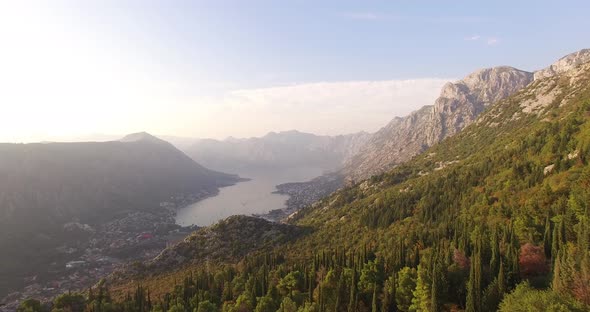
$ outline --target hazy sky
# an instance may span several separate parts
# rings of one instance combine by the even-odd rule
[[[81,136],[93,133],[122,134],[144,130],[152,133],[194,137],[258,136],[270,131],[294,129],[322,134],[339,134],[362,130],[375,131],[397,115],[404,115],[423,105],[431,104],[446,81],[459,78],[478,68],[500,65],[510,65],[527,70],[539,69],[568,53],[590,46],[589,1],[388,1],[196,1],[123,1],[53,1],[0,1],[0,141],[29,141]]]

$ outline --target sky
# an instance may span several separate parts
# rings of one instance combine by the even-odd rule
[[[295,129],[312,133],[333,135],[361,131],[375,132],[395,116],[403,116],[424,105],[432,104],[444,83],[458,79],[479,68],[507,65],[531,71],[545,67],[564,55],[590,46],[590,1],[260,1],[96,0],[8,1],[0,1],[0,142],[23,142],[77,138],[99,133],[117,135],[140,131],[186,137],[215,138],[261,136],[268,132]]]

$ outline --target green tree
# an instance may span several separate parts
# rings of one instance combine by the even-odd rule
[[[168,309],[168,312],[185,312],[185,308],[183,304],[181,303],[177,303],[173,305]]]
[[[272,298],[268,296],[264,296],[259,299],[255,310],[257,312],[275,312],[277,309],[277,307],[273,299],[274,298]]]
[[[366,294],[372,294],[374,287],[375,284],[381,285],[383,281],[383,271],[379,262],[377,261],[370,261],[364,265],[362,269],[358,284],[358,290]]]
[[[481,235],[478,228],[475,232],[475,249],[472,255],[471,260],[469,280],[467,286],[467,293],[466,312],[476,312],[481,311],[482,276],[481,249]]]
[[[292,271],[279,281],[277,287],[283,295],[293,296],[295,291],[300,291],[303,286],[303,275],[298,271]]]
[[[421,263],[418,267],[416,285],[413,294],[412,303],[410,307],[410,311],[426,312],[430,310],[430,301],[431,291],[430,286],[432,282],[427,270]]]
[[[278,310],[276,311],[281,312],[297,312],[297,308],[296,304],[293,300],[288,297],[284,297],[283,301],[282,301]]]
[[[53,309],[60,309],[64,311],[73,312],[81,312],[85,309],[86,302],[85,298],[81,294],[75,293],[66,293],[57,297],[54,301]]]
[[[372,312],[379,312],[378,308],[377,295],[377,286],[375,283],[373,288],[372,305]]]
[[[395,293],[396,287],[395,274],[391,276],[384,282],[383,292],[382,307],[382,311],[385,312],[389,312],[394,310],[395,306]]]
[[[538,290],[531,288],[527,281],[518,285],[515,290],[504,298],[499,307],[499,311],[504,312],[527,312],[536,311],[559,312],[574,311],[572,312],[583,311],[587,311],[581,304],[567,297],[550,290]]]
[[[504,269],[503,261],[500,261],[500,265],[497,280],[497,285],[498,291],[500,296],[502,296],[507,292],[506,285],[506,279]]]
[[[207,300],[200,302],[198,306],[197,312],[217,312],[218,310],[217,306],[213,303]]]
[[[413,292],[416,287],[417,272],[414,268],[404,267],[398,272],[396,282],[397,280],[395,295],[396,303],[399,311],[408,311],[412,303],[413,296]]]
[[[319,312],[319,310],[316,304],[317,303],[313,303],[307,302],[305,304],[298,308],[297,312]]]
[[[252,302],[251,295],[249,292],[244,292],[237,298],[235,306],[236,310],[237,311],[241,312],[252,311],[254,310],[254,302]]]
[[[17,309],[18,312],[41,312],[42,310],[42,306],[40,301],[35,299],[30,298],[21,302],[18,308]]]
[[[433,279],[431,288],[430,307],[430,312],[438,312],[439,310],[438,288],[437,284],[438,284],[436,280],[434,279]]]

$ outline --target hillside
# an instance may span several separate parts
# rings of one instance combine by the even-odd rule
[[[218,187],[233,184],[238,177],[209,170],[195,162],[168,143],[145,133],[129,135],[120,141],[97,143],[46,143],[24,144],[0,144],[0,248],[3,252],[0,256],[0,294],[5,293],[7,287],[16,279],[22,282],[23,275],[34,276],[37,271],[47,271],[46,264],[61,258],[55,248],[78,237],[69,237],[64,231],[64,226],[69,223],[84,224],[94,227],[138,211],[159,213],[161,202],[178,203],[197,199],[217,192]]]
[[[291,225],[270,222],[260,218],[248,216],[232,216],[209,227],[200,229],[188,236],[182,241],[170,248],[166,249],[153,259],[140,266],[132,265],[113,274],[110,278],[111,282],[118,283],[124,283],[130,278],[136,278],[140,276],[157,277],[163,272],[178,271],[195,266],[206,264],[214,265],[226,263],[235,263],[240,261],[249,254],[256,252],[271,252],[276,248],[300,237],[307,232],[304,228]]]
[[[154,208],[174,195],[188,195],[203,190],[214,191],[217,187],[234,183],[237,177],[209,170],[198,164],[166,142],[151,136],[129,136],[118,142],[90,143],[49,143],[27,144],[0,144],[0,196],[2,204],[0,214],[4,229],[12,225],[19,225],[24,222],[43,227],[77,218],[83,222],[93,222],[125,210]]]
[[[190,307],[205,301],[214,306],[249,311],[255,309],[274,311],[277,307],[300,306],[305,311],[384,311],[420,309],[432,311],[449,310],[485,311],[514,311],[535,304],[561,311],[584,311],[589,303],[590,231],[588,207],[590,176],[590,62],[556,75],[537,80],[516,94],[492,105],[474,122],[460,133],[445,140],[414,159],[388,172],[339,191],[290,218],[289,224],[309,229],[309,233],[268,253],[251,254],[238,265],[229,264],[213,271],[197,265],[179,288],[189,292],[160,303],[166,308],[180,305]],[[154,277],[138,280],[155,294],[173,289],[171,284],[154,284]],[[530,296],[537,298],[537,303],[527,301]]]

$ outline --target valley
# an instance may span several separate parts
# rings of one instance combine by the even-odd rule
[[[353,1],[136,1],[8,0],[0,2],[0,312],[590,312],[590,47],[590,2],[581,0],[545,1]]]

